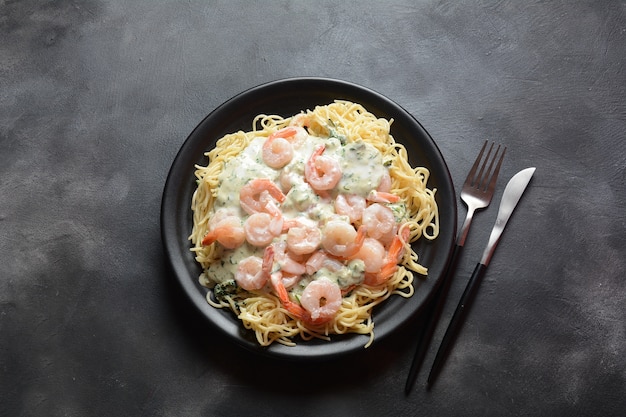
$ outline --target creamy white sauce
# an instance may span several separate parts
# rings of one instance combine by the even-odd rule
[[[219,182],[214,208],[230,208],[239,213],[243,221],[247,216],[239,204],[239,192],[242,186],[253,178],[267,178],[279,185],[284,176],[288,177],[292,184],[281,207],[284,218],[292,218],[303,214],[314,220],[321,222],[336,215],[333,202],[337,193],[354,194],[366,197],[370,191],[376,189],[388,171],[383,164],[382,156],[376,148],[364,142],[355,142],[344,145],[336,138],[322,138],[309,135],[301,145],[294,148],[294,156],[290,163],[281,169],[273,169],[264,163],[262,157],[262,148],[266,139],[262,137],[255,138],[241,154],[227,162],[218,178]],[[334,189],[329,191],[332,198],[321,198],[304,179],[304,167],[314,150],[321,144],[325,145],[324,155],[332,157],[339,161],[342,172],[342,177]],[[235,250],[222,250],[220,259],[209,266],[206,275],[213,284],[220,283],[233,279],[239,261],[251,255],[263,257],[263,248],[257,248],[245,243]],[[317,272],[316,276],[322,275],[335,282],[343,289],[362,282],[364,270],[363,261],[353,261],[340,270],[335,272],[324,269]],[[315,276],[303,278],[293,292],[296,296]]]
[[[387,173],[387,168],[383,165],[382,156],[373,146],[362,142],[348,143],[343,149],[343,156],[341,160],[342,177],[337,187],[340,193],[355,194],[365,197],[372,190],[377,188],[380,183],[383,176]]]

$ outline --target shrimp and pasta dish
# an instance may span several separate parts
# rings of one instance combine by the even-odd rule
[[[218,140],[215,147],[207,153],[208,165],[195,167],[197,187],[192,197],[193,227],[190,237],[196,261],[201,265],[200,283],[208,288],[207,301],[214,307],[231,309],[247,329],[253,330],[260,345],[267,346],[275,342],[292,347],[298,338],[304,341],[314,338],[330,340],[331,335],[353,333],[368,335],[367,348],[374,339],[373,308],[391,296],[411,297],[414,293],[413,274],[427,275],[427,268],[421,264],[410,244],[420,238],[435,239],[440,231],[435,189],[426,188],[430,172],[425,168],[409,166],[407,150],[390,135],[391,121],[376,117],[359,104],[340,100],[286,118],[274,115],[258,115],[252,122],[252,131],[228,134]]]

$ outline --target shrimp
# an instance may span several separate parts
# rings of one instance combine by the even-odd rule
[[[280,301],[283,306],[288,312],[296,318],[307,322],[311,320],[310,314],[307,313],[301,306],[290,299],[288,292],[283,281],[282,272],[275,272],[270,275],[270,282],[272,286],[276,292],[278,297]]]
[[[272,249],[273,262],[276,262],[280,271],[287,274],[300,276],[306,272],[306,268],[293,254],[288,251],[288,246],[285,241],[279,240],[271,245]]]
[[[319,191],[325,191],[333,189],[341,179],[342,173],[340,165],[338,161],[330,156],[322,155],[325,149],[325,145],[319,145],[308,160],[305,166],[305,179],[314,190]]]
[[[347,195],[343,194],[339,194],[336,198],[334,203],[335,211],[338,214],[348,216],[351,222],[354,223],[360,220],[362,216],[364,210],[366,206],[366,200],[361,196],[355,194]]]
[[[351,259],[361,259],[364,263],[366,273],[378,273],[386,262],[387,253],[383,244],[377,240],[372,238],[365,238],[363,244],[357,253]]]
[[[286,197],[275,183],[268,179],[261,178],[257,178],[251,180],[242,187],[240,191],[240,205],[246,213],[251,214],[263,212],[275,214],[277,210],[277,203],[282,203]]]
[[[272,267],[276,253],[276,249],[274,245],[266,246],[264,253],[263,264],[262,268],[269,278],[271,284],[278,296],[282,305],[286,308],[289,313],[298,319],[308,322],[312,321],[310,315],[298,304],[291,300],[285,285],[284,273],[280,270],[272,272]],[[291,284],[291,277],[286,277],[289,284]]]
[[[289,124],[290,126],[294,126],[305,127],[308,125],[309,121],[309,116],[304,113],[300,113],[294,116],[293,116]]]
[[[264,268],[264,260],[256,256],[250,256],[243,259],[239,262],[235,275],[235,280],[239,286],[245,290],[258,290],[264,287],[268,280],[269,276],[267,272],[267,268]]]
[[[270,167],[276,169],[280,169],[289,163],[293,158],[294,153],[293,144],[294,141],[301,141],[305,138],[307,134],[303,127],[288,126],[273,133],[265,140],[262,150],[262,157],[264,162]]]
[[[291,274],[287,273],[283,271],[282,272],[282,282],[286,289],[289,289],[293,287],[301,280],[302,276],[303,275]]]
[[[293,159],[294,151],[292,145],[284,138],[271,135],[266,141],[262,149],[262,157],[265,164],[274,169],[280,169],[289,163]]]
[[[331,257],[328,253],[323,250],[318,250],[309,257],[305,264],[306,272],[307,274],[312,275],[316,272],[323,268],[326,268],[332,272],[338,271],[345,265],[339,260]]]
[[[270,283],[276,292],[281,303],[291,316],[308,324],[315,325],[320,325],[332,320],[336,312],[331,317],[330,312],[330,306],[324,313],[321,308],[324,301],[321,294],[318,303],[320,305],[317,310],[316,318],[313,318],[311,313],[301,305],[291,300],[280,272],[275,272],[270,275]],[[314,295],[312,291],[316,289],[315,285],[310,291],[309,297],[311,298],[311,309],[315,311]],[[335,304],[334,298],[331,298],[331,307]],[[334,294],[330,291],[328,291],[330,297],[334,297]]]
[[[221,208],[216,211],[211,216],[208,222],[209,229],[216,227],[218,223],[225,219],[229,217],[238,215],[238,211],[233,208]]]
[[[366,271],[364,282],[365,284],[375,286],[385,283],[398,269],[398,264],[401,260],[405,250],[405,244],[409,236],[410,232],[408,228],[401,228],[398,234],[394,238],[390,246],[382,266],[378,272],[374,273],[367,273]]]
[[[367,227],[368,236],[380,240],[393,233],[396,223],[394,215],[390,208],[378,203],[374,203],[364,209],[362,219],[362,224]]]
[[[211,227],[208,233],[204,237],[202,241],[202,245],[207,246],[216,241],[218,242],[227,249],[233,249],[239,247],[245,240],[245,234],[241,219],[239,217],[232,215],[228,215],[217,221],[209,222]]]
[[[280,171],[278,182],[280,187],[283,193],[287,194],[291,190],[293,186],[297,184],[299,179],[301,178],[301,175],[296,172],[290,170],[287,168]]]
[[[304,289],[301,295],[300,300],[301,305],[310,315],[312,321],[325,322],[332,320],[336,315],[340,308],[342,303],[342,295],[340,287],[335,283],[326,278],[322,278],[310,282]]]
[[[330,220],[324,228],[321,245],[328,253],[334,256],[346,258],[351,256],[358,252],[366,236],[367,228],[364,226],[360,226],[357,231],[350,223],[339,220]]]
[[[376,203],[394,203],[400,201],[400,196],[388,192],[384,192],[376,190],[371,190],[367,197],[368,201]]]
[[[302,217],[302,218],[291,219],[284,222],[284,226],[288,229],[287,232],[286,244],[288,249],[295,254],[300,255],[312,254],[321,245],[322,233],[316,222]]]
[[[270,245],[265,249],[262,267],[263,272],[270,277],[270,282],[277,294],[282,304],[292,316],[309,324],[318,325],[325,323],[333,319],[341,306],[342,300],[342,294],[341,290],[337,284],[327,279],[320,279],[313,281],[306,286],[300,298],[301,305],[290,299],[285,283],[289,285],[293,285],[293,276],[288,275],[284,276],[281,270],[271,272],[273,263],[277,254],[275,245]]]
[[[382,177],[376,190],[376,191],[385,193],[389,193],[391,191],[392,185],[392,180],[388,169],[386,169]]]
[[[263,247],[271,243],[273,239],[281,234],[283,226],[283,219],[281,214],[278,212],[271,215],[267,213],[252,213],[245,221],[243,227],[245,238],[252,246]]]

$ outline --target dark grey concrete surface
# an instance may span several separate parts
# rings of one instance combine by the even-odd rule
[[[12,416],[152,415],[157,416],[321,416],[500,416],[504,415],[619,416],[626,410],[626,216],[624,211],[626,171],[626,1],[523,1],[501,0],[337,2],[153,1],[0,1],[0,393],[0,415]],[[365,353],[322,364],[273,362],[243,350],[202,321],[188,304],[168,270],[160,240],[159,221],[161,194],[171,162],[184,140],[203,117],[230,97],[261,83],[294,76],[324,76],[355,82],[384,94],[411,112],[432,135],[447,161],[458,192],[471,163],[484,139],[501,141],[508,149],[494,205],[476,216],[435,341],[440,341],[446,323],[486,242],[506,179],[522,168],[537,166],[536,174],[506,230],[464,328],[435,386],[425,391],[426,369],[421,370],[412,394],[404,396],[403,387],[417,339],[409,329],[376,344]],[[426,356],[426,368],[436,353],[433,345]],[[459,222],[466,211],[459,201]]]

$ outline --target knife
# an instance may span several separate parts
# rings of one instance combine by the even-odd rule
[[[512,213],[519,201],[535,171],[534,167],[523,170],[514,175],[508,183],[503,194],[495,224],[493,228],[487,245],[483,253],[481,260],[476,266],[452,317],[438,350],[427,380],[427,386],[430,387],[435,380],[458,332],[462,325],[468,309],[475,295],[506,225]]]

